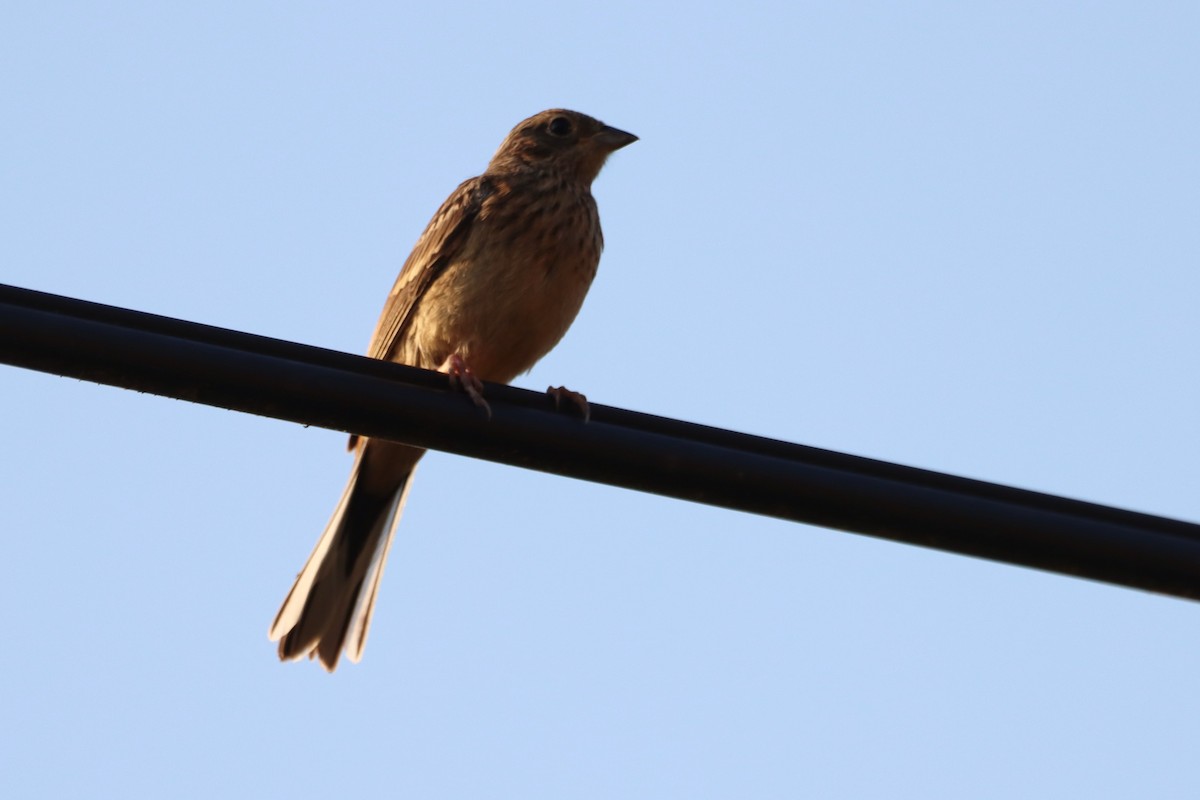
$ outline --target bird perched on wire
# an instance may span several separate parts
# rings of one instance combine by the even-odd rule
[[[436,212],[407,259],[386,302],[369,347],[368,356],[448,373],[452,382],[490,415],[481,381],[508,382],[529,369],[561,339],[576,316],[596,272],[603,242],[597,207],[589,188],[610,154],[638,138],[578,112],[554,108],[521,121],[504,140],[482,175],[463,182]],[[353,662],[361,657],[386,557],[422,449],[382,440],[352,436],[349,443],[355,459],[349,481],[330,521],[274,620],[269,637],[278,641],[281,660],[316,656],[327,670],[333,671],[343,650]],[[551,390],[556,402],[566,398],[587,409],[583,396],[563,389]]]

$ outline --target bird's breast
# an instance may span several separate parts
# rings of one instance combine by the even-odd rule
[[[414,333],[427,361],[440,361],[457,352],[483,380],[506,382],[528,370],[561,339],[578,313],[596,272],[603,243],[595,204],[588,192],[547,191],[499,196],[481,210],[461,251],[420,301]]]

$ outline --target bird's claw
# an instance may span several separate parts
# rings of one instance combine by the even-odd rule
[[[453,354],[447,358],[438,371],[447,374],[451,388],[465,392],[475,405],[483,410],[489,419],[493,418],[490,406],[483,396],[483,383],[458,354]]]
[[[565,401],[573,405],[581,412],[584,423],[590,421],[590,406],[584,394],[562,387],[548,387],[547,394],[553,399],[556,411],[560,409]]]

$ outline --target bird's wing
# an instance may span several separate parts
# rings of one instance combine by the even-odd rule
[[[386,301],[372,338],[367,355],[372,358],[389,359],[404,335],[417,306],[430,287],[461,251],[484,201],[494,190],[491,180],[484,175],[464,181],[446,200],[432,218],[407,259]]]

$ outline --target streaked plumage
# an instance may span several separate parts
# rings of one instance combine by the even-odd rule
[[[507,382],[528,370],[561,339],[579,310],[596,271],[604,241],[590,186],[609,154],[637,138],[577,112],[556,109],[540,113],[518,124],[500,146],[484,173],[461,184],[435,214],[406,261],[384,307],[367,352],[372,357],[454,373],[462,363],[476,380]],[[416,465],[424,450],[385,441],[350,437],[356,460],[341,501],[270,629],[283,660],[315,656],[332,672],[343,649],[356,662],[361,655],[384,563]],[[464,387],[482,404],[468,379]]]

